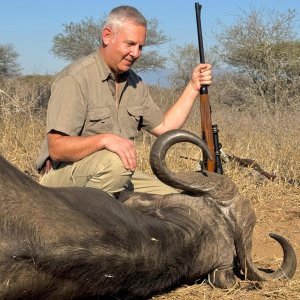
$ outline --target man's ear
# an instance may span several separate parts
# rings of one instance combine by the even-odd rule
[[[113,32],[111,28],[109,27],[104,27],[102,31],[102,38],[104,46],[108,45],[108,44],[112,38],[113,36]]]

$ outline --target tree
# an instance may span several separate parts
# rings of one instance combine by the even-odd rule
[[[178,90],[182,90],[188,83],[191,77],[192,71],[200,62],[199,49],[194,44],[190,43],[183,45],[173,45],[170,50],[170,54],[169,59],[172,65],[172,71],[168,77],[172,87]],[[212,48],[208,48],[205,52],[205,61],[211,64],[216,68],[217,66],[217,61],[213,54],[214,52]]]
[[[92,19],[94,18],[87,18],[77,23],[63,24],[64,28],[64,32],[53,37],[53,46],[51,50],[56,57],[64,59],[68,61],[74,61],[95,51],[99,46],[101,44],[100,37],[101,30],[104,24],[105,20],[101,19],[97,22]],[[155,19],[150,19],[148,22],[148,31],[146,47],[140,59],[135,63],[134,68],[137,72],[153,70],[163,68],[165,65],[165,58],[159,54],[154,48],[169,41],[167,37],[159,27],[158,21]],[[147,48],[151,48],[148,51]]]
[[[0,79],[7,78],[15,77],[15,76],[19,75],[20,70],[20,66],[17,62],[17,58],[19,55],[14,49],[13,45],[11,44],[7,44],[5,45],[0,45]]]
[[[187,44],[182,46],[176,45],[172,46],[170,50],[170,56],[169,58],[172,64],[172,71],[168,78],[171,84],[171,86],[177,90],[182,90],[188,83],[191,77],[192,70],[199,62],[199,50],[192,44]]]
[[[295,89],[299,88],[300,68],[300,41],[296,39],[296,34],[294,29],[294,25],[296,14],[295,10],[288,10],[286,14],[273,11],[265,13],[253,9],[249,14],[244,13],[233,26],[222,26],[222,31],[216,35],[220,45],[219,49],[224,62],[233,67],[241,76],[240,84],[235,83],[235,87],[240,88],[241,93],[246,97],[259,96],[267,106],[282,104],[288,104]]]

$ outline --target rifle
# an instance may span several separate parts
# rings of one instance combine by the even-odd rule
[[[278,176],[267,172],[261,168],[259,164],[253,160],[249,159],[242,158],[232,155],[227,155],[221,150],[222,146],[218,138],[218,127],[216,124],[212,125],[211,113],[211,109],[209,101],[208,92],[208,86],[202,86],[200,90],[200,107],[201,125],[202,139],[206,142],[211,153],[213,157],[212,161],[207,157],[203,156],[203,160],[201,163],[201,169],[221,174],[223,174],[222,161],[227,162],[232,161],[237,162],[240,166],[253,169],[258,172],[267,179],[272,180],[278,179],[286,182],[293,185],[300,185],[300,179],[287,178]],[[199,3],[195,3],[195,4],[198,38],[200,61],[200,63],[205,63],[202,33],[201,22],[201,15],[200,17],[202,7]]]
[[[223,174],[223,170],[220,156],[221,144],[219,143],[218,134],[219,130],[216,124],[212,125],[211,113],[211,109],[209,101],[208,92],[208,85],[203,85],[200,89],[200,106],[201,128],[202,138],[206,143],[213,157],[212,161],[204,155],[201,164],[201,168],[216,173]],[[200,63],[205,63],[203,41],[202,35],[201,20],[201,11],[202,5],[195,3],[196,16],[197,26],[198,39],[199,49]]]

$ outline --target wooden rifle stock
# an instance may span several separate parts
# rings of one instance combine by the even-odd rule
[[[203,168],[211,172],[215,172],[216,167],[215,166],[216,162],[215,157],[215,149],[213,135],[211,113],[211,109],[209,101],[208,90],[208,86],[202,86],[200,90],[200,106],[201,128],[202,138],[206,143],[212,155],[213,159],[211,160],[207,157],[203,156]],[[201,23],[201,19],[200,15],[202,6],[197,3],[195,3],[196,16],[197,26],[198,39],[199,47],[200,63],[205,63],[203,43],[202,34]]]

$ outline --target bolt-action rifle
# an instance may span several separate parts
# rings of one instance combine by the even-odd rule
[[[216,173],[223,174],[223,170],[222,165],[220,153],[221,148],[221,144],[219,143],[218,134],[219,130],[216,124],[212,125],[211,113],[211,109],[209,101],[208,92],[208,85],[203,85],[200,89],[200,106],[201,128],[202,138],[206,143],[213,157],[212,161],[204,155],[201,164],[201,168]],[[201,20],[201,10],[202,6],[198,3],[195,3],[196,16],[199,50],[200,59],[200,63],[205,63],[203,41],[202,35]]]
[[[253,160],[249,159],[240,158],[236,156],[232,155],[227,155],[221,150],[222,146],[219,142],[218,134],[219,130],[216,124],[212,125],[211,113],[211,109],[209,101],[208,92],[208,86],[202,86],[200,90],[200,107],[201,127],[202,139],[206,142],[211,153],[214,158],[211,160],[203,154],[203,160],[201,163],[201,167],[202,169],[221,174],[223,174],[222,160],[226,162],[232,161],[237,162],[240,166],[244,167],[251,168],[258,172],[266,178],[270,180],[280,179],[294,185],[300,185],[300,179],[293,179],[289,178],[279,177],[273,174],[267,172],[262,169],[258,163]],[[200,63],[205,63],[202,33],[201,22],[201,10],[202,6],[198,3],[195,4],[197,27],[199,50],[200,59]],[[221,158],[222,153],[222,159]]]

